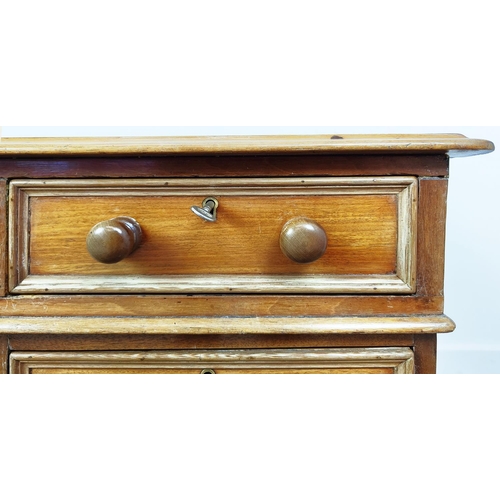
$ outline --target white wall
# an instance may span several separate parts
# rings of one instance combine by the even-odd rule
[[[500,262],[498,258],[500,238],[500,211],[498,205],[498,188],[500,184],[500,151],[488,155],[453,159],[451,165],[448,214],[445,290],[446,298],[445,312],[457,323],[457,330],[452,334],[439,336],[438,373],[500,373],[500,329],[497,314],[499,307],[497,284],[500,280]],[[487,139],[493,141],[500,149],[500,127],[465,127],[458,126],[440,127],[217,127],[13,127],[3,126],[3,137],[16,136],[108,136],[160,135],[207,135],[268,134],[365,133],[461,133],[471,138]]]

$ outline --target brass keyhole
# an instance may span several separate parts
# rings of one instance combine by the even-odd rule
[[[206,221],[211,222],[216,222],[217,218],[217,209],[219,204],[216,198],[206,198],[202,203],[202,207],[195,206],[191,207],[192,212],[196,214],[199,217]]]

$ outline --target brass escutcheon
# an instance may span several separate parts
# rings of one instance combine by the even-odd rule
[[[196,214],[199,217],[209,222],[216,222],[217,218],[217,209],[219,204],[216,198],[209,197],[202,201],[202,207],[194,206],[191,207],[192,212]]]

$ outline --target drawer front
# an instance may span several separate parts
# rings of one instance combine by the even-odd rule
[[[414,372],[414,360],[413,351],[408,348],[372,348],[368,349],[352,348],[339,348],[337,349],[296,349],[288,350],[274,349],[268,350],[184,351],[132,352],[65,352],[51,353],[29,352],[16,352],[10,355],[10,372],[14,374],[352,374],[406,374]]]
[[[415,289],[415,261],[417,180],[412,177],[362,177],[357,178],[228,179],[78,180],[12,181],[10,192],[10,292],[15,293],[364,293],[413,293]],[[106,264],[97,261],[89,253],[86,242],[89,231],[99,223],[125,217],[135,219],[142,233],[140,244],[118,263]],[[287,256],[282,244],[284,233],[290,222],[305,219],[315,223],[324,234],[327,244],[323,255],[312,262],[298,263]],[[207,222],[194,214],[190,207],[199,206],[209,197],[218,202],[216,222]],[[292,246],[297,241],[292,233]]]

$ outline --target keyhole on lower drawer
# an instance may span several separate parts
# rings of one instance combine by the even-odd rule
[[[216,374],[216,372],[212,369],[205,369],[201,371],[201,374]]]

